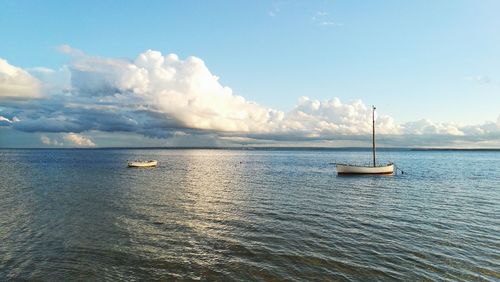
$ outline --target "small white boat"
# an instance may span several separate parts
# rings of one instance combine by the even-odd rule
[[[394,172],[394,164],[390,163],[385,165],[371,166],[352,165],[346,164],[336,164],[336,168],[337,172],[339,175],[360,174],[393,174]]]
[[[394,174],[395,167],[393,163],[389,163],[385,165],[377,165],[376,161],[375,130],[375,121],[374,114],[376,108],[372,105],[372,145],[373,163],[371,166],[367,165],[366,166],[362,165],[346,164],[336,164],[337,175],[363,175],[361,174],[373,175]]]
[[[128,167],[138,167],[136,168],[143,167],[156,167],[158,163],[158,161],[156,160],[149,160],[147,161],[132,161],[128,162]]]

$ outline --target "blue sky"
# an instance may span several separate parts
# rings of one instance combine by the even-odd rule
[[[175,52],[181,60],[194,56],[201,59],[212,74],[217,76],[221,85],[230,87],[234,94],[263,106],[287,113],[296,109],[300,97],[304,96],[321,101],[337,98],[347,105],[359,99],[366,105],[376,104],[381,112],[400,124],[411,123],[425,119],[440,125],[471,126],[497,122],[500,114],[500,25],[500,1],[475,1],[146,1],[0,1],[0,57],[13,66],[26,70],[46,85],[46,81],[30,69],[37,67],[49,68],[56,71],[82,59],[61,51],[60,46],[67,45],[79,50],[87,57],[133,60],[140,54],[150,49],[159,51],[164,55]],[[214,130],[211,126],[193,127],[197,130]],[[90,135],[98,134],[95,128],[87,127]],[[43,130],[30,132],[38,139]],[[194,129],[185,123],[179,128]],[[18,134],[9,128],[9,135]],[[4,140],[3,146],[13,145]]]

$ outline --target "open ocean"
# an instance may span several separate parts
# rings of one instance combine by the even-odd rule
[[[49,150],[0,149],[0,280],[88,281],[201,280],[301,281],[326,280],[336,281],[379,280],[500,281],[500,151],[431,151],[385,150],[378,153],[380,161],[391,160],[405,171],[405,175],[344,177],[336,176],[334,162],[371,161],[371,152],[364,150],[307,150],[115,149],[69,149]],[[125,162],[135,159],[158,159],[159,167],[151,169],[128,169]]]

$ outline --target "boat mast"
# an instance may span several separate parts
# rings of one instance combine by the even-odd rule
[[[375,148],[375,122],[374,115],[376,108],[376,107],[372,105],[372,140],[373,146],[372,144],[373,158],[373,167],[377,166],[376,165]]]

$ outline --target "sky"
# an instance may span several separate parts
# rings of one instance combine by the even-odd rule
[[[500,148],[500,16],[500,2],[494,0],[462,1],[192,1],[16,1],[2,0],[0,4],[0,147],[15,147],[210,146],[370,146],[371,105],[377,105],[377,137],[382,147],[437,147]]]

